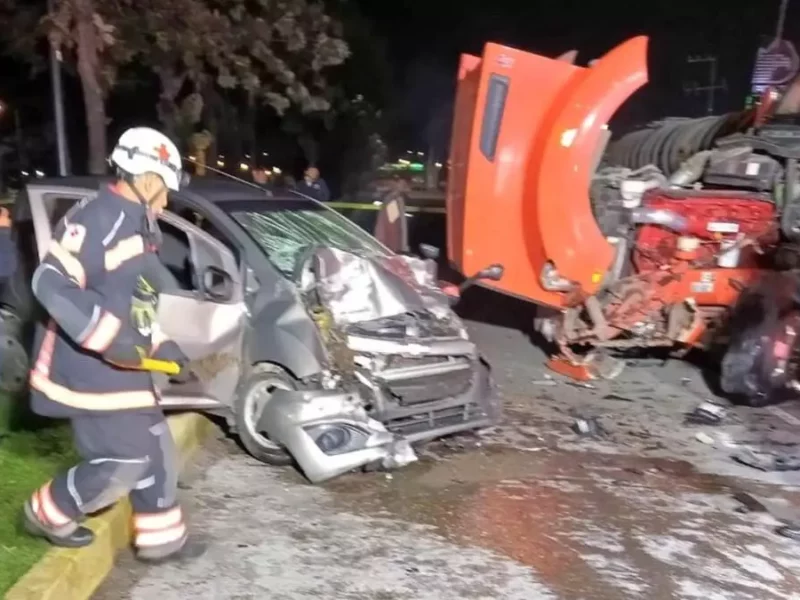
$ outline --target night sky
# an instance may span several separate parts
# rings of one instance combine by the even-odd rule
[[[716,112],[740,109],[746,97],[757,46],[764,35],[773,36],[780,0],[729,2],[722,0],[607,0],[603,2],[584,0],[344,0],[356,3],[379,36],[384,37],[391,66],[391,109],[397,118],[388,140],[394,149],[426,150],[430,141],[441,155],[447,144],[456,66],[460,52],[480,53],[483,43],[494,41],[553,56],[574,48],[580,50],[578,64],[585,64],[631,36],[643,34],[651,35],[650,84],[625,106],[614,124],[619,129],[667,115],[703,115],[706,96],[686,95],[683,82],[709,83],[706,67],[686,64],[688,55],[718,55],[720,76],[727,80],[728,90],[717,95]],[[24,127],[50,117],[49,80],[46,72],[33,82],[27,78],[28,67],[1,58],[0,97],[20,108]],[[140,114],[130,113],[126,97],[135,97],[135,107],[143,107],[147,91],[118,92],[111,105],[111,114],[117,118],[109,125],[112,137],[128,120],[155,119],[155,110]],[[67,78],[69,120],[72,140],[82,137],[81,96],[76,80]],[[790,0],[785,37],[800,44],[800,0]],[[0,115],[0,136],[13,133],[13,119]],[[80,152],[84,144],[78,142],[75,151]]]
[[[687,65],[688,55],[718,55],[720,76],[726,79],[729,91],[717,94],[716,112],[740,109],[749,90],[749,80],[761,35],[774,35],[780,0],[729,2],[722,0],[603,0],[437,0],[381,2],[358,0],[363,12],[375,22],[377,29],[387,38],[394,68],[396,89],[405,106],[407,144],[421,146],[425,144],[424,122],[439,113],[446,113],[452,98],[455,69],[460,52],[480,53],[483,43],[493,41],[553,56],[574,48],[579,50],[578,64],[585,64],[631,36],[643,34],[650,36],[650,84],[633,98],[621,113],[622,127],[667,115],[704,115],[706,96],[685,95],[682,81],[708,85],[707,66]],[[784,35],[800,44],[800,0],[790,0]],[[446,135],[440,126],[435,144],[441,146]]]

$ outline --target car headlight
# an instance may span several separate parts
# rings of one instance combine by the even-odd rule
[[[326,423],[303,428],[306,432],[326,455],[337,455],[359,450],[364,448],[370,436],[369,432],[348,423]]]

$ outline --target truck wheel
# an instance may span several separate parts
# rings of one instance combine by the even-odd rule
[[[256,365],[249,376],[242,385],[235,404],[235,422],[237,433],[244,448],[255,458],[265,463],[276,466],[290,466],[293,462],[291,455],[278,445],[269,440],[264,433],[257,431],[256,424],[259,416],[275,389],[296,390],[296,382],[292,377],[277,365],[269,364]]]

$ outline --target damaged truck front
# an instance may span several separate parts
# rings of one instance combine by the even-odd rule
[[[783,96],[770,90],[756,111],[699,119],[668,119],[609,144],[608,124],[617,109],[647,80],[647,37],[629,39],[586,67],[574,65],[575,52],[554,59],[488,43],[481,57],[462,55],[451,147],[447,205],[449,257],[462,271],[488,260],[503,262],[506,275],[492,288],[539,304],[535,328],[559,349],[548,365],[562,374],[581,379],[616,377],[625,363],[617,355],[633,348],[666,348],[679,356],[693,348],[709,349],[727,342],[731,314],[741,293],[767,273],[796,268],[800,235],[800,192],[798,164],[800,157],[800,85],[790,85]]]

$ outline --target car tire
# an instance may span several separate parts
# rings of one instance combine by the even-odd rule
[[[256,365],[241,386],[235,404],[235,421],[236,431],[242,444],[247,452],[259,461],[275,466],[288,466],[294,463],[290,454],[281,447],[271,441],[265,436],[255,430],[255,416],[260,413],[260,402],[268,401],[269,395],[273,389],[282,389],[293,390],[297,389],[296,380],[279,366],[267,363]]]

